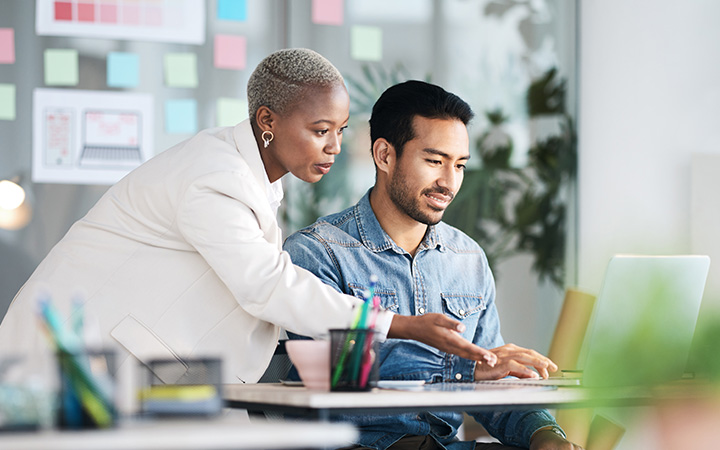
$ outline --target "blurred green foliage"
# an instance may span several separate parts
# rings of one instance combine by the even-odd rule
[[[566,96],[566,84],[554,67],[530,84],[527,94],[527,108],[530,120],[541,117],[552,117],[559,121],[559,133],[535,141],[529,149],[527,163],[522,167],[512,167],[510,163],[514,147],[511,137],[501,129],[507,118],[500,109],[485,112],[491,127],[477,139],[476,146],[482,162],[481,167],[466,170],[463,186],[444,216],[444,220],[466,232],[483,246],[493,267],[501,261],[520,253],[533,254],[533,268],[540,279],[547,279],[559,287],[564,287],[567,226],[568,193],[576,178],[577,142],[574,123],[565,106]]]

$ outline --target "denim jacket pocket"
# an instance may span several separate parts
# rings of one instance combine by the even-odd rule
[[[383,309],[397,313],[399,308],[397,296],[395,290],[384,288],[375,288],[375,295],[379,297],[380,301],[380,305]],[[348,285],[351,295],[363,300],[365,299],[364,294],[368,291],[368,287],[358,285],[350,282]]]
[[[479,311],[486,309],[486,301],[480,295],[474,294],[441,293],[441,297],[443,301],[445,312],[450,314],[455,318],[461,321]]]

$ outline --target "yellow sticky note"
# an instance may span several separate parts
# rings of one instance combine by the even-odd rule
[[[0,120],[15,120],[16,116],[16,87],[12,84],[0,84]]]
[[[382,58],[382,31],[379,27],[365,26],[353,26],[351,30],[351,56],[353,59],[367,61],[380,61]]]
[[[216,126],[234,126],[240,122],[248,118],[248,105],[247,101],[230,98],[219,98],[217,102],[217,111]]]
[[[198,84],[197,57],[195,53],[169,53],[165,55],[164,63],[165,75],[165,82],[168,87],[195,88]]]
[[[44,53],[44,80],[46,85],[63,86],[74,86],[78,84],[78,54],[77,50],[71,49],[46,49]]]

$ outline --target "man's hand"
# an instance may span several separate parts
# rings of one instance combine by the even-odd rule
[[[548,371],[554,372],[559,369],[550,359],[533,350],[520,347],[513,344],[507,344],[491,350],[497,357],[497,364],[493,367],[483,364],[476,365],[474,376],[476,380],[482,380],[499,379],[508,376],[514,376],[520,378],[536,378],[540,377],[544,378],[548,378]],[[531,369],[530,367],[536,368],[537,372]]]
[[[581,446],[568,441],[558,434],[551,430],[540,430],[533,434],[530,443],[529,450],[583,450]]]
[[[490,351],[477,346],[465,339],[459,334],[465,329],[462,323],[437,313],[430,313],[419,316],[412,316],[394,315],[391,324],[387,338],[413,339],[441,350],[464,358],[478,361],[477,367],[493,366],[497,360],[496,355]]]

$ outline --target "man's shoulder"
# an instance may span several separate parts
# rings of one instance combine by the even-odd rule
[[[444,222],[440,222],[436,225],[436,229],[441,238],[443,245],[452,251],[459,253],[477,253],[484,254],[484,251],[478,243],[464,232]]]
[[[326,243],[356,246],[360,244],[353,206],[343,211],[322,217],[312,224],[304,228],[299,230],[288,237],[286,245],[295,241],[309,239]]]

